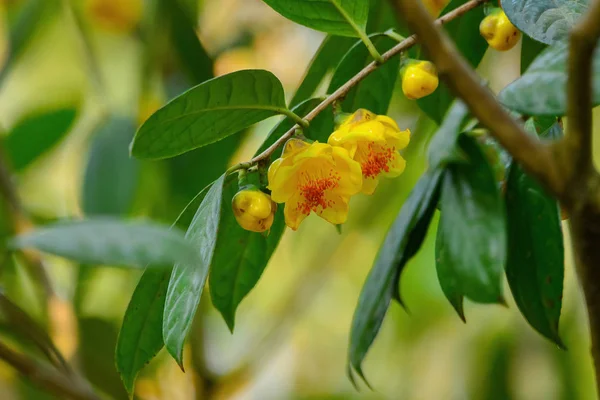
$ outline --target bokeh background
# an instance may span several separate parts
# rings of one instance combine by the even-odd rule
[[[412,140],[405,154],[408,161],[406,172],[397,179],[385,181],[374,195],[353,197],[349,220],[339,235],[334,227],[313,216],[296,232],[287,231],[258,285],[241,304],[233,336],[205,295],[186,352],[187,373],[183,373],[164,351],[139,375],[135,396],[140,399],[299,399],[514,400],[595,399],[584,307],[568,250],[561,334],[569,351],[562,351],[535,333],[524,321],[506,288],[507,307],[465,304],[467,324],[461,322],[441,292],[435,272],[434,244],[437,215],[422,249],[404,272],[401,285],[408,311],[394,303],[363,368],[374,389],[355,390],[346,376],[346,355],[351,319],[361,288],[387,230],[425,166],[425,151],[436,126],[396,89],[389,113],[404,128],[411,128]],[[55,10],[44,13],[40,27],[0,82],[0,125],[7,133],[29,117],[52,110],[76,110],[73,126],[59,144],[27,167],[13,171],[23,206],[35,223],[82,216],[91,209],[134,217],[149,217],[169,224],[200,189],[222,173],[226,166],[249,158],[278,119],[273,117],[218,146],[169,161],[145,162],[129,159],[127,146],[136,126],[165,101],[192,86],[206,71],[185,71],[170,44],[164,42],[167,28],[147,14],[147,3],[134,0],[104,0],[101,8],[82,0],[61,2]],[[110,399],[127,399],[113,363],[114,347],[125,310],[141,271],[74,265],[59,258],[44,259],[54,294],[45,293],[38,280],[17,258],[3,263],[0,280],[7,295],[48,327],[60,350]],[[272,71],[282,82],[290,100],[324,35],[286,20],[259,0],[184,0],[186,15],[195,20],[194,7],[198,7],[198,35],[211,60],[215,76],[253,67]],[[496,92],[519,75],[520,45],[503,54],[489,49],[479,69]],[[51,399],[18,377],[6,364],[0,363],[0,399]],[[26,0],[4,0],[0,2],[0,59],[6,59],[11,12]]]

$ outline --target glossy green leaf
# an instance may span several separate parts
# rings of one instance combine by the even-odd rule
[[[499,94],[499,100],[508,108],[523,114],[534,116],[546,115],[553,116],[562,116],[566,114],[567,104],[566,92],[567,74],[568,43],[562,42],[547,48],[535,59],[524,74],[505,88]],[[594,106],[600,105],[600,79],[594,79],[592,101]],[[596,51],[594,55],[593,68],[593,74],[596,78],[600,78],[600,51]]]
[[[444,294],[461,319],[466,322],[463,303],[464,298],[458,278],[449,264],[445,264],[441,262],[441,258],[448,245],[445,241],[447,237],[446,232],[438,227],[436,238],[435,253],[437,274],[441,289]]]
[[[313,95],[329,71],[333,69],[340,61],[344,55],[355,43],[355,39],[346,37],[329,35],[328,34],[313,57],[301,83],[290,102],[290,107],[295,106],[308,99]]]
[[[353,368],[366,382],[361,365],[380,328],[392,298],[397,295],[397,281],[406,263],[416,254],[424,239],[439,198],[439,185],[444,173],[438,169],[424,175],[415,186],[389,231],[362,289],[354,315],[351,330],[349,348],[349,364],[348,369],[351,380]]]
[[[186,234],[189,241],[194,244],[200,256],[200,261],[192,263],[180,263],[175,265],[170,280],[167,292],[163,320],[163,338],[167,349],[181,367],[183,363],[183,348],[186,336],[190,329],[201,297],[215,250],[220,219],[222,195],[226,175],[222,175],[211,187],[203,200],[194,217]]]
[[[10,160],[12,168],[16,171],[21,171],[55,146],[67,135],[72,127],[77,115],[77,108],[68,107],[28,116],[21,121],[12,129],[4,140],[4,147]]]
[[[459,144],[468,159],[468,163],[457,163],[449,165],[441,188],[441,215],[438,230],[438,238],[442,237],[442,241],[436,247],[436,263],[439,279],[445,281],[442,285],[446,293],[450,292],[452,296],[449,300],[455,305],[457,294],[463,295],[476,302],[485,303],[495,303],[502,302],[502,278],[506,257],[506,226],[504,205],[493,172],[476,140],[464,134],[459,140]]]
[[[82,205],[83,212],[87,215],[126,215],[130,210],[135,196],[138,183],[140,165],[138,160],[133,159],[129,156],[128,145],[133,137],[135,130],[135,125],[131,119],[123,117],[112,117],[96,133],[91,144],[83,182]]]
[[[567,39],[570,29],[574,26],[581,15],[584,14],[589,6],[589,0],[502,0],[502,8],[510,20],[516,27],[527,35],[540,42],[550,44]]]
[[[457,144],[458,139],[464,125],[469,115],[467,106],[461,101],[455,101],[445,117],[443,122],[437,131],[429,146],[428,155],[429,166],[434,169],[445,165],[449,163],[458,162],[465,159],[463,152]]]
[[[537,41],[533,39],[526,35],[522,35],[521,60],[521,74],[523,74],[539,54],[548,47],[546,44]]]
[[[233,333],[235,321],[235,313],[238,306],[245,296],[249,293],[259,280],[285,229],[283,207],[279,207],[276,217],[268,235],[247,231],[239,226],[231,209],[232,198],[238,192],[238,184],[233,181],[224,188],[220,224],[214,254],[210,269],[209,286],[213,305],[222,315],[229,328]]]
[[[369,0],[262,0],[267,4],[283,16],[295,22],[313,29],[341,36],[345,36],[358,37],[365,30],[368,17],[369,5]]]
[[[487,43],[479,33],[479,25],[484,17],[484,11],[483,7],[477,7],[460,17],[455,19],[444,25],[446,31],[468,63],[474,68],[478,66],[482,59],[488,47]],[[417,101],[418,105],[425,114],[437,123],[441,123],[448,109],[452,103],[454,97],[441,81],[439,86],[435,92]],[[442,13],[443,15],[467,2],[467,0],[452,0],[446,7]]]
[[[268,117],[287,112],[286,108],[283,89],[281,83],[272,73],[262,70],[242,70],[209,80],[193,88],[174,99],[151,116],[139,129],[132,144],[132,155],[141,158],[157,159],[171,157],[216,142]]]
[[[162,328],[166,294],[171,274],[171,268],[162,269],[146,268],[131,298],[125,314],[116,347],[115,356],[116,367],[128,392],[133,393],[135,379],[141,369],[161,350],[164,345]],[[181,213],[178,219],[173,225],[178,228],[187,230],[193,219],[195,214],[212,185],[208,185],[196,196]]]
[[[194,245],[185,239],[183,233],[179,230],[171,230],[167,227],[153,223],[140,221],[128,221],[105,218],[65,221],[42,227],[28,233],[15,237],[11,242],[12,248],[34,248],[40,251],[64,257],[85,264],[107,265],[137,267],[142,267],[146,265],[158,265],[173,264],[180,261],[196,261],[198,256]]]
[[[386,114],[390,103],[398,73],[400,58],[396,56],[380,67],[348,92],[341,104],[344,111],[353,112],[360,108],[365,108],[377,114]],[[373,60],[370,54],[362,42],[357,42],[346,54],[337,67],[332,78],[327,93],[332,93],[344,84]],[[384,34],[375,34],[370,36],[373,43],[380,53],[388,50],[398,43]]]

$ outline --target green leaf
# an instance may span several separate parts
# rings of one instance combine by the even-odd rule
[[[477,7],[460,17],[455,19],[444,25],[446,31],[461,53],[472,67],[477,67],[481,61],[488,47],[487,43],[479,33],[479,25],[482,19],[485,17],[483,7]],[[430,95],[418,100],[417,103],[423,112],[429,117],[437,123],[440,124],[444,117],[454,98],[445,85],[441,84],[436,91]],[[466,3],[466,0],[452,0],[446,7],[442,13],[442,15]]]
[[[338,36],[328,35],[323,41],[313,57],[301,83],[290,102],[290,107],[296,106],[313,95],[327,74],[331,70],[336,66],[345,54],[356,41],[352,38]]]
[[[138,183],[140,165],[139,161],[129,157],[128,146],[135,131],[135,125],[131,119],[123,117],[112,117],[103,124],[94,137],[91,145],[83,183],[82,204],[83,212],[87,215],[125,215],[130,211],[135,195]]]
[[[171,268],[161,269],[146,268],[131,298],[125,314],[116,347],[115,358],[117,369],[129,394],[133,393],[135,379],[141,369],[154,358],[164,345],[162,329],[163,323],[163,315],[165,307],[165,298],[171,274]],[[178,228],[187,230],[193,219],[195,214],[210,188],[212,184],[202,190],[188,205],[182,212],[173,225]]]
[[[12,166],[15,171],[20,171],[24,169],[59,143],[69,132],[77,116],[77,108],[68,107],[28,116],[17,124],[9,133],[4,140],[4,146]]]
[[[447,236],[444,231],[438,227],[436,238],[435,254],[436,262],[436,267],[438,278],[442,291],[463,322],[466,322],[463,303],[464,296],[461,289],[460,283],[457,276],[449,264],[441,262],[443,254],[448,245],[445,241]]]
[[[472,137],[464,135],[459,138],[459,145],[468,158],[468,163],[457,163],[448,166],[441,189],[441,213],[438,237],[443,239],[436,247],[436,263],[439,280],[445,279],[442,287],[454,295],[449,299],[455,306],[457,294],[463,295],[476,302],[485,303],[495,303],[502,302],[502,279],[506,256],[506,226],[504,206],[495,180],[494,173],[480,147]]]
[[[534,116],[546,115],[551,116],[562,116],[566,114],[567,104],[566,94],[567,74],[568,44],[562,42],[547,48],[535,59],[523,75],[503,89],[499,94],[499,100],[508,108],[523,114]],[[593,106],[600,105],[600,80],[594,78],[592,97]],[[593,76],[600,79],[600,50],[594,53],[593,70]]]
[[[167,227],[153,223],[138,221],[128,221],[105,218],[97,218],[78,221],[65,221],[42,227],[31,232],[14,238],[10,243],[13,248],[34,248],[40,251],[64,257],[85,264],[94,264],[137,267],[148,265],[158,265],[171,264],[181,261],[194,261],[198,259],[197,251],[193,245],[185,239],[183,233],[178,230],[171,230]]]
[[[262,0],[267,4],[283,16],[295,22],[313,29],[341,36],[359,37],[365,30],[368,17],[369,7],[369,0]]]
[[[540,42],[550,44],[567,39],[570,30],[575,24],[581,15],[585,13],[589,6],[589,0],[502,0],[502,7],[507,16],[516,27],[527,35]]]
[[[459,162],[465,160],[464,154],[457,144],[458,139],[464,125],[469,115],[468,109],[462,101],[456,100],[448,111],[441,125],[432,140],[428,150],[428,159],[430,168],[435,169],[443,166],[449,163]]]
[[[286,108],[283,89],[280,81],[271,72],[260,70],[243,70],[206,81],[177,97],[155,113],[140,127],[133,141],[131,152],[134,157],[157,159],[171,157],[216,142],[268,117],[288,112]]]
[[[378,114],[385,114],[388,109],[398,75],[400,57],[396,56],[373,72],[351,90],[347,94],[341,104],[344,111],[353,112],[360,108],[364,108]],[[362,42],[357,42],[346,54],[337,67],[332,78],[327,93],[332,93],[344,84],[366,66],[373,61],[370,54]],[[397,42],[384,34],[376,34],[369,36],[380,53],[391,49]]]
[[[221,217],[215,250],[210,270],[209,285],[213,305],[220,311],[231,332],[234,330],[235,316],[236,309],[245,296],[249,293],[259,280],[285,229],[283,206],[279,208],[273,224],[268,235],[247,231],[239,226],[231,209],[232,198],[238,192],[238,184],[234,181],[225,187],[223,195]]]
[[[183,362],[183,348],[186,336],[191,326],[209,271],[209,267],[212,261],[215,250],[220,219],[221,203],[225,178],[223,174],[211,187],[203,200],[194,217],[186,234],[187,239],[195,245],[200,256],[199,262],[191,263],[180,263],[175,265],[170,280],[167,292],[163,319],[163,338],[168,351],[182,368]]]
[[[548,47],[546,44],[537,41],[533,39],[526,35],[522,35],[521,60],[521,74],[523,74],[539,54]]]
[[[349,374],[352,379],[352,368],[366,381],[361,365],[380,328],[390,303],[393,296],[397,296],[397,281],[406,263],[416,254],[424,239],[439,198],[439,187],[443,174],[439,168],[431,172],[427,172],[415,186],[389,231],[363,287],[353,319],[350,337],[349,350]]]

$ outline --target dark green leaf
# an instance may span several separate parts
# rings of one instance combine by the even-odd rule
[[[132,144],[132,153],[135,157],[156,159],[171,157],[218,141],[268,117],[286,112],[283,88],[278,79],[271,72],[260,70],[242,70],[207,81],[193,88],[174,99],[151,116],[139,129]]]
[[[224,188],[221,215],[221,219],[217,236],[217,242],[210,270],[209,285],[213,305],[220,311],[229,328],[233,333],[235,321],[235,312],[240,303],[256,284],[261,276],[285,229],[283,207],[279,208],[273,224],[268,235],[247,231],[239,226],[231,210],[232,197],[238,192],[238,184],[234,181]]]
[[[21,121],[13,128],[5,139],[4,145],[8,156],[15,171],[21,171],[60,142],[70,130],[77,115],[77,110],[74,108],[64,108],[40,114],[32,115],[27,117]]]
[[[448,111],[441,126],[439,128],[432,140],[428,150],[428,159],[430,168],[434,169],[449,163],[458,162],[465,159],[465,157],[457,142],[463,126],[469,116],[468,109],[462,101],[456,101]]]
[[[463,303],[464,298],[458,278],[449,264],[445,264],[441,262],[441,258],[448,245],[445,242],[447,237],[446,232],[438,227],[436,239],[435,253],[437,274],[441,289],[444,294],[461,319],[466,322]]]
[[[219,226],[222,196],[226,175],[222,175],[211,187],[203,200],[194,217],[186,234],[189,241],[195,245],[200,256],[200,261],[193,263],[182,263],[176,264],[172,272],[167,292],[163,319],[163,337],[167,349],[181,367],[183,363],[183,348],[186,336],[191,326],[209,271],[216,245],[217,233]]]
[[[335,67],[339,63],[343,56],[355,42],[355,39],[346,37],[329,35],[322,41],[321,45],[313,57],[302,81],[290,103],[290,107],[294,107],[312,96],[325,77],[327,73]]]
[[[476,141],[470,136],[464,135],[459,138],[459,144],[468,159],[468,163],[458,163],[449,165],[442,185],[441,196],[441,213],[438,238],[443,238],[436,248],[436,262],[439,280],[444,280],[442,286],[446,292],[452,294],[450,301],[456,306],[457,295],[463,295],[474,301],[484,303],[493,303],[502,302],[502,277],[506,256],[506,226],[504,206],[495,180],[493,171]]]
[[[499,94],[499,100],[510,109],[526,115],[535,116],[545,115],[554,116],[562,116],[566,114],[567,104],[566,94],[567,72],[568,43],[560,42],[547,48],[535,59],[524,74],[505,88]],[[600,105],[600,79],[594,79],[592,101],[594,106]],[[600,51],[595,51],[593,66],[593,74],[596,78],[600,78]]]
[[[547,48],[546,44],[539,42],[533,39],[526,35],[523,35],[522,39],[521,58],[521,75],[525,72],[531,64],[540,53]]]
[[[165,297],[171,274],[171,267],[163,270],[147,268],[141,278],[131,298],[124,317],[122,327],[117,341],[115,358],[118,371],[128,392],[132,394],[136,377],[140,370],[161,350],[164,345],[162,329]],[[212,185],[208,185],[196,196],[181,213],[178,219],[173,225],[180,229],[188,229],[196,212]]]
[[[173,264],[180,261],[188,262],[198,260],[197,252],[194,245],[185,239],[183,233],[179,230],[171,230],[167,227],[153,223],[138,221],[128,221],[104,218],[97,218],[78,221],[66,221],[42,227],[31,232],[14,238],[10,244],[15,248],[34,248],[38,250],[71,259],[80,263],[138,267],[148,265],[158,265]]]
[[[262,0],[276,11],[285,17],[295,22],[313,29],[341,36],[345,36],[358,37],[365,30],[368,17],[369,5],[369,0]]]
[[[397,296],[397,280],[406,263],[416,254],[424,239],[432,216],[436,208],[439,195],[439,186],[443,173],[438,169],[424,175],[413,189],[388,233],[382,247],[362,289],[354,315],[351,330],[349,349],[349,368],[352,368],[365,380],[361,365],[380,328],[390,303],[393,296]]]
[[[548,44],[567,39],[570,30],[575,24],[581,15],[585,13],[589,5],[589,0],[502,0],[502,8],[510,20],[516,27],[527,35],[538,41]]]
[[[461,53],[472,67],[477,67],[481,61],[488,47],[487,43],[479,33],[479,25],[484,16],[483,7],[476,7],[476,8],[444,25],[446,31]],[[418,100],[417,102],[422,111],[437,123],[440,124],[444,117],[454,98],[445,85],[441,84],[436,91],[430,95]],[[467,0],[452,0],[446,7],[442,13],[442,15],[464,4]]]
[[[360,108],[365,108],[377,114],[383,114],[387,113],[397,78],[400,60],[398,56],[393,58],[372,73],[346,94],[342,104],[343,111],[353,112]],[[327,92],[332,93],[344,84],[373,60],[370,54],[362,42],[357,42],[346,54],[337,66]],[[384,34],[375,34],[370,36],[372,41],[379,52],[385,52],[394,46],[397,42]]]
[[[108,120],[99,130],[94,137],[90,149],[83,185],[82,209],[86,215],[125,215],[130,211],[136,192],[139,174],[139,161],[129,157],[128,145],[133,137],[135,130],[134,122],[128,118],[120,117],[113,117]]]
[[[507,279],[517,305],[528,322],[535,330],[561,347],[564,347],[558,332],[562,301],[564,273],[564,249],[559,208],[556,201],[544,191],[536,181],[525,173],[517,164],[512,164],[508,176],[506,194],[508,238],[508,257],[506,267]]]

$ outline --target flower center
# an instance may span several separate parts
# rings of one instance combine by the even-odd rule
[[[310,214],[311,211],[317,211],[319,206],[324,209],[331,205],[332,201],[327,200],[326,191],[333,189],[339,186],[340,175],[332,169],[327,176],[312,176],[305,172],[301,172],[302,182],[303,182],[299,187],[300,192],[304,200],[298,204],[298,211],[306,215]]]
[[[390,172],[389,164],[395,157],[395,147],[383,147],[379,146],[375,147],[373,143],[369,143],[365,159],[362,164],[362,169],[363,177],[368,178],[373,178],[377,176],[382,172]]]

